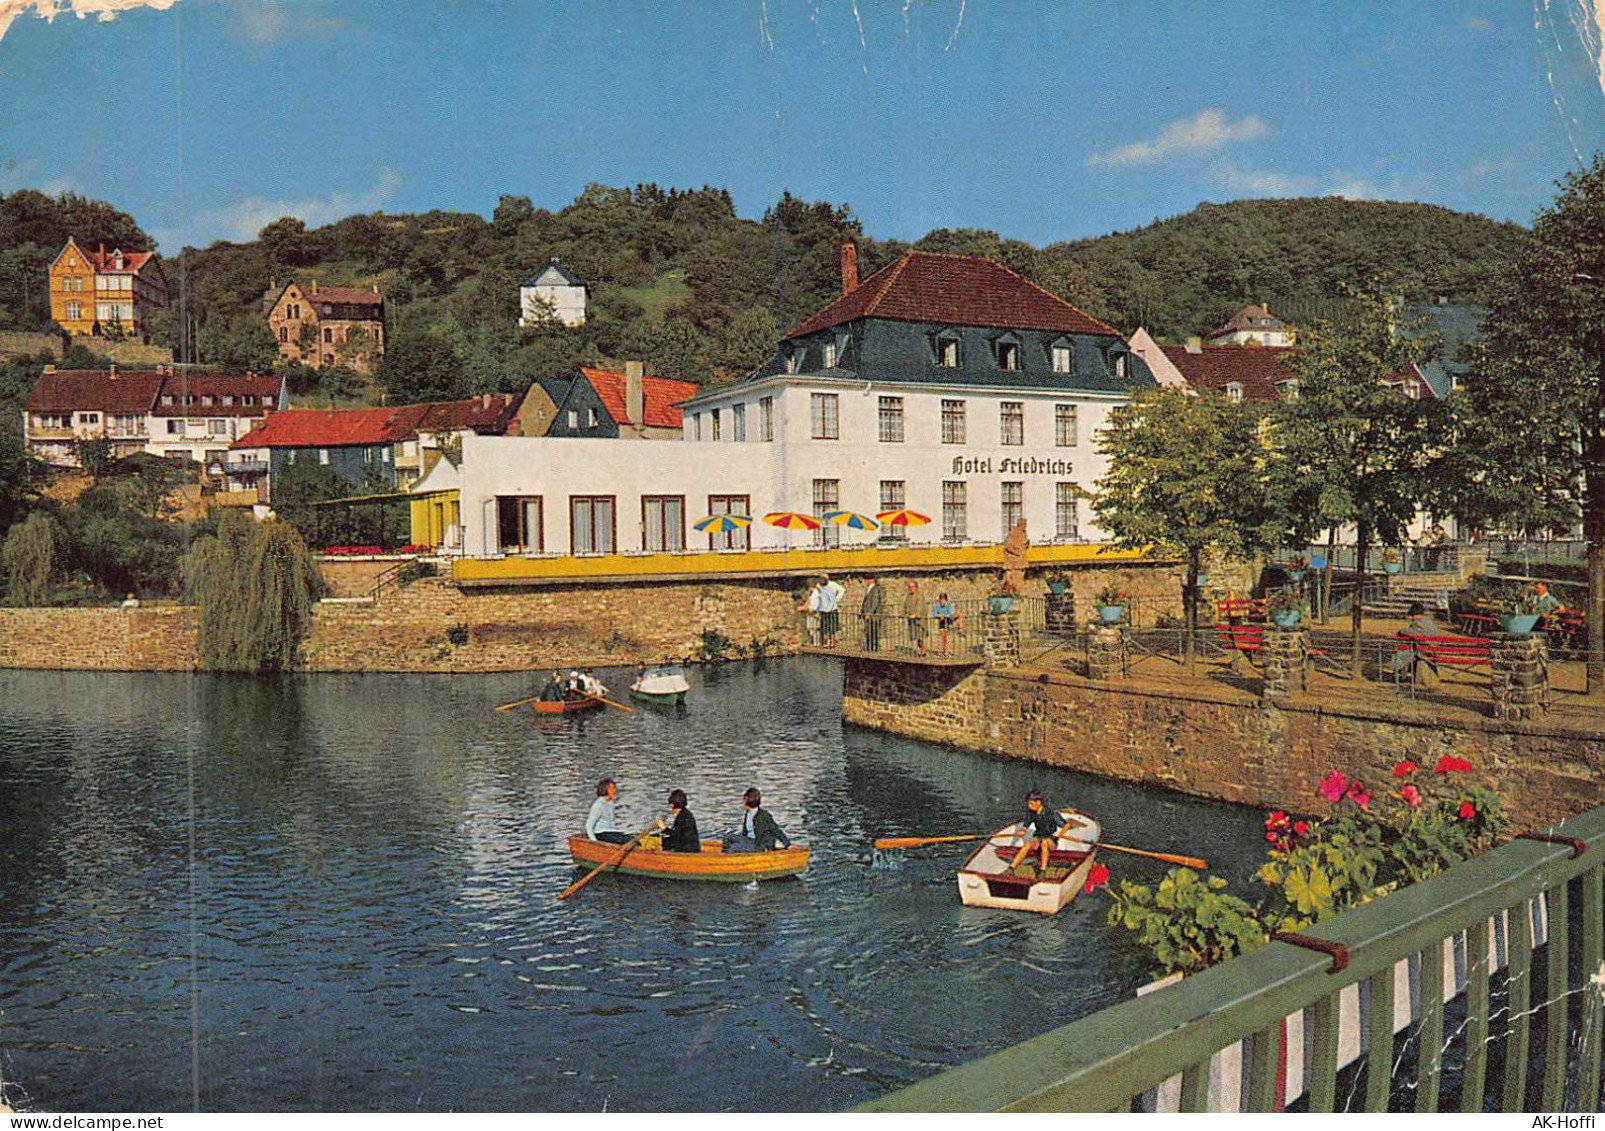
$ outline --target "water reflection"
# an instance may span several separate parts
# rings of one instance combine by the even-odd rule
[[[268,681],[170,675],[0,672],[0,1075],[24,1087],[23,1101],[55,1109],[186,1109],[190,1104],[191,993],[198,1004],[201,1105],[215,1110],[839,1109],[1124,997],[1138,980],[1134,959],[1109,943],[1101,898],[1084,899],[1052,918],[960,907],[952,874],[966,846],[911,851],[897,871],[870,868],[875,835],[985,832],[1008,819],[1029,787],[1101,814],[1111,840],[1206,855],[1224,875],[1250,871],[1259,814],[996,759],[982,758],[841,726],[839,668],[829,660],[699,671],[687,710],[614,711],[548,721],[491,708],[529,693],[520,676],[329,676]],[[678,884],[605,876],[563,905],[553,900],[572,874],[566,847],[603,775],[619,779],[623,821],[639,828],[661,813],[669,789],[684,788],[707,835],[735,825],[744,788],[755,783],[786,830],[816,849],[804,879],[758,885]],[[1111,861],[1117,875],[1140,874],[1142,864]]]

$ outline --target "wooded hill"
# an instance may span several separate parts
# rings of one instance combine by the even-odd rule
[[[780,335],[839,292],[839,244],[855,239],[865,276],[909,249],[990,256],[1127,333],[1141,325],[1172,340],[1209,331],[1247,302],[1265,302],[1295,323],[1330,306],[1343,287],[1383,273],[1409,299],[1485,303],[1525,237],[1524,228],[1430,205],[1317,198],[1212,203],[1132,231],[1039,248],[983,230],[936,230],[914,244],[868,237],[848,206],[785,197],[758,220],[741,219],[721,188],[666,189],[650,184],[627,189],[593,185],[559,212],[537,209],[527,197],[502,196],[490,219],[472,213],[366,214],[310,230],[291,217],[267,225],[254,242],[186,249],[166,266],[170,285],[184,297],[159,334],[176,347],[183,327],[190,357],[221,367],[265,369],[276,357],[263,314],[263,293],[294,278],[331,284],[377,283],[386,297],[391,343],[374,391],[347,374],[292,373],[292,388],[300,394],[353,400],[382,391],[397,401],[525,388],[533,376],[558,374],[581,363],[644,359],[652,372],[701,382],[733,379],[772,355]],[[106,239],[127,249],[151,246],[132,219],[107,204],[22,190],[0,199],[0,328],[42,328],[48,324],[43,270],[72,230],[81,243]],[[591,318],[582,328],[519,329],[517,285],[554,258],[592,287]]]

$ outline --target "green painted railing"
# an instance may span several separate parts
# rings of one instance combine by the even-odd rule
[[[974,1062],[951,1069],[864,1105],[868,1111],[1128,1111],[1149,1091],[1178,1074],[1181,1111],[1209,1111],[1211,1057],[1244,1041],[1247,1111],[1273,1111],[1284,1093],[1284,1020],[1302,1012],[1301,1083],[1308,1111],[1387,1110],[1389,1103],[1432,1112],[1445,1100],[1465,1111],[1597,1111],[1600,1102],[1602,997],[1605,987],[1605,806],[1568,819],[1544,833],[1581,840],[1586,851],[1574,858],[1572,846],[1520,838],[1428,880],[1328,920],[1307,933],[1346,948],[1347,964],[1340,972],[1329,954],[1279,941],[1146,996],[1135,998]],[[1357,985],[1343,997],[1361,1013],[1355,1064],[1339,1073],[1339,995]],[[1410,962],[1415,1007],[1401,1037],[1395,1035],[1395,969]],[[1462,1019],[1445,1034],[1445,974],[1452,988],[1465,978],[1453,1009]],[[1499,971],[1490,960],[1490,934],[1505,936]],[[1405,1081],[1394,1080],[1395,1062],[1413,1060]],[[1541,1054],[1541,1071],[1528,1072]]]

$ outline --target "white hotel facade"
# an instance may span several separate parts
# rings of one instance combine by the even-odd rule
[[[681,442],[465,436],[461,466],[420,482],[415,491],[457,488],[463,553],[473,557],[769,549],[829,544],[998,542],[1023,517],[1034,543],[1101,541],[1083,494],[1106,472],[1094,440],[1111,409],[1155,381],[1117,332],[995,263],[983,259],[910,253],[859,284],[852,248],[844,249],[844,295],[787,335],[775,362],[731,387],[704,392],[684,404]],[[862,531],[830,525],[819,531],[788,531],[764,524],[760,516],[778,510],[816,515],[841,508],[867,515],[906,508],[930,516],[929,525]],[[705,514],[742,513],[755,519],[746,531],[709,536],[691,528]]]

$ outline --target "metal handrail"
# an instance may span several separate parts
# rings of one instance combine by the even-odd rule
[[[1504,1111],[1559,1111],[1574,1078],[1575,1110],[1596,1111],[1599,1101],[1604,1003],[1588,982],[1605,958],[1605,806],[1554,824],[1547,832],[1581,840],[1583,853],[1555,843],[1517,839],[1434,877],[1326,920],[1307,933],[1347,949],[1347,966],[1336,973],[1330,955],[1280,940],[1143,997],[1126,1001],[1017,1045],[878,1098],[860,1111],[1127,1111],[1140,1096],[1179,1074],[1182,1110],[1208,1110],[1210,1059],[1223,1049],[1247,1041],[1248,1110],[1274,1110],[1283,1022],[1299,1012],[1314,1042],[1303,1085],[1311,1111],[1335,1111],[1340,993],[1363,982],[1370,988],[1363,1060],[1384,1070],[1366,1072],[1365,1110],[1387,1111],[1395,1052],[1393,988],[1399,963],[1418,963],[1420,993],[1412,1033],[1420,1056],[1410,1086],[1418,1111],[1438,1110],[1445,1047],[1443,986],[1458,987],[1458,970],[1445,963],[1446,944],[1463,945],[1466,957],[1464,1064],[1459,1075],[1462,1109],[1481,1112],[1485,1093],[1497,1090]],[[1526,1090],[1533,1017],[1541,1017],[1547,1037],[1539,1106],[1530,1106]],[[1506,923],[1506,999],[1497,1010],[1490,1006],[1490,941]],[[1571,979],[1567,962],[1548,959],[1568,952],[1573,884],[1582,910],[1579,974]],[[1488,1041],[1505,1041],[1504,1073],[1497,1089],[1488,1089]],[[1580,1039],[1568,1025],[1571,996],[1580,998]],[[1532,994],[1536,966],[1545,974],[1537,997]],[[1534,966],[1534,946],[1544,946],[1544,961]],[[1540,914],[1527,918],[1537,900]]]

